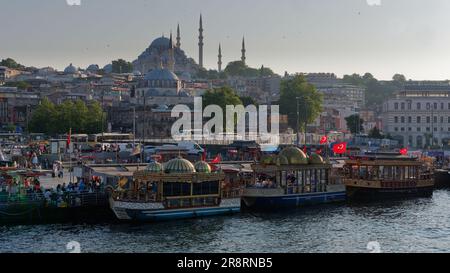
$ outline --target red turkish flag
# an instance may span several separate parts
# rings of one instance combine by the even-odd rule
[[[403,155],[407,155],[408,153],[408,149],[406,148],[402,148],[404,149],[400,149],[400,154]]]
[[[320,145],[321,143],[322,145],[327,143],[328,141],[328,140],[327,136],[323,136],[320,141]]]
[[[70,146],[71,142],[71,128],[67,137],[67,141],[65,142],[67,142],[67,146]]]
[[[221,158],[220,154],[215,157],[217,158],[215,158],[210,162],[213,164],[217,164],[221,162]]]
[[[339,143],[334,145],[333,148],[333,152],[337,154],[342,154],[346,153],[347,149],[347,143],[345,142],[341,143]]]

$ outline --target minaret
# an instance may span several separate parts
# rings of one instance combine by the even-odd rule
[[[218,72],[221,73],[222,71],[222,57],[221,44],[219,44],[218,57]]]
[[[242,48],[241,52],[242,52],[241,60],[245,66],[246,62],[246,56],[245,41],[245,37],[243,37],[242,44]]]
[[[174,71],[175,67],[174,49],[173,45],[172,32],[170,32],[169,52],[169,56],[168,67],[169,70]]]
[[[180,27],[178,23],[177,28],[177,36],[176,40],[177,40],[176,46],[177,48],[181,48],[181,40],[180,31]]]
[[[203,67],[203,44],[204,46],[203,39],[203,27],[202,20],[202,16],[200,13],[200,19],[199,26],[200,24],[199,31],[199,44],[198,42],[199,48],[199,65],[202,69]]]

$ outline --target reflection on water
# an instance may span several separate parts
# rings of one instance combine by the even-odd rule
[[[245,252],[368,252],[367,244],[372,241],[380,242],[381,252],[445,252],[450,250],[450,191],[436,191],[433,198],[360,204],[328,205],[279,213],[245,213],[238,215],[141,225],[130,224],[21,226],[9,227],[0,227],[0,252],[66,252],[66,244],[72,241],[80,242],[82,252]]]

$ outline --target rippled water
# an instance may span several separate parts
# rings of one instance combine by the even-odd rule
[[[0,227],[0,252],[67,252],[66,244],[72,240],[81,243],[81,252],[245,252],[367,252],[367,242],[376,241],[380,244],[382,252],[450,252],[450,191],[436,191],[432,198],[401,201],[393,201],[360,205],[335,205],[295,210],[288,213],[253,214],[247,213],[238,215],[142,225],[117,224],[89,225],[57,225]]]

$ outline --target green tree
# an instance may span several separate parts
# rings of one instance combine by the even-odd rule
[[[12,58],[8,58],[6,59],[2,59],[1,63],[0,61],[0,66],[5,66],[11,69],[25,69],[25,66],[22,65],[18,63],[13,59]]]
[[[243,105],[245,106],[252,105],[258,105],[258,104],[254,99],[253,97],[247,96],[244,96],[240,97],[240,99],[241,100]]]
[[[43,133],[52,134],[56,133],[57,129],[56,119],[57,113],[55,106],[51,101],[44,97],[40,104],[34,112],[29,123],[29,131],[36,133]]]
[[[103,110],[99,102],[95,101],[89,105],[88,108],[88,112],[86,122],[86,132],[89,133],[99,133],[104,131],[106,127],[106,114]]]
[[[319,116],[322,111],[323,95],[319,92],[318,92],[314,86],[308,83],[303,75],[297,75],[291,79],[281,81],[281,90],[279,106],[281,114],[285,114],[288,115],[288,120],[289,124],[292,128],[296,128],[298,132],[302,131],[306,131],[306,125],[314,121]],[[298,122],[297,119],[297,109],[299,109]]]
[[[4,86],[9,87],[16,87],[20,90],[28,90],[32,87],[31,86],[28,82],[22,81],[19,81],[15,82],[8,82],[4,84]]]
[[[374,127],[374,128],[370,130],[369,135],[370,138],[381,139],[385,138],[384,137],[381,133],[379,129],[376,127]]]
[[[209,90],[204,93],[203,98],[203,106],[204,108],[209,105],[217,105],[221,107],[221,108],[225,110],[227,105],[238,105],[242,104],[242,101],[232,88],[228,87],[223,87],[219,88],[214,88]]]
[[[71,128],[73,133],[98,133],[104,130],[104,125],[106,120],[105,115],[99,103],[95,102],[87,106],[82,100],[70,101],[68,100],[56,106],[46,98],[44,98],[33,114],[29,126],[31,132],[52,134],[58,134],[67,133]]]
[[[363,128],[364,120],[357,114],[355,114],[345,118],[347,125],[347,126],[352,134],[358,134],[364,131],[364,126]]]
[[[205,108],[209,105],[216,105],[220,106],[223,111],[223,118],[224,116],[223,124],[223,128],[227,128],[226,125],[226,106],[229,105],[234,105],[234,106],[243,104],[239,97],[232,88],[228,87],[217,88],[211,89],[207,91],[203,94],[203,107]],[[235,116],[234,124],[237,125],[237,117]]]
[[[133,66],[131,62],[128,62],[122,59],[117,59],[119,60],[112,61],[112,72],[115,73],[132,73],[133,71]]]
[[[229,63],[226,67],[224,71],[226,75],[233,76],[250,77],[267,76],[271,76],[276,74],[269,68],[265,68],[263,65],[260,69],[252,68],[248,66],[241,61],[234,61]]]
[[[402,83],[406,82],[406,77],[404,75],[400,74],[395,74],[392,79],[393,79],[393,81]]]

